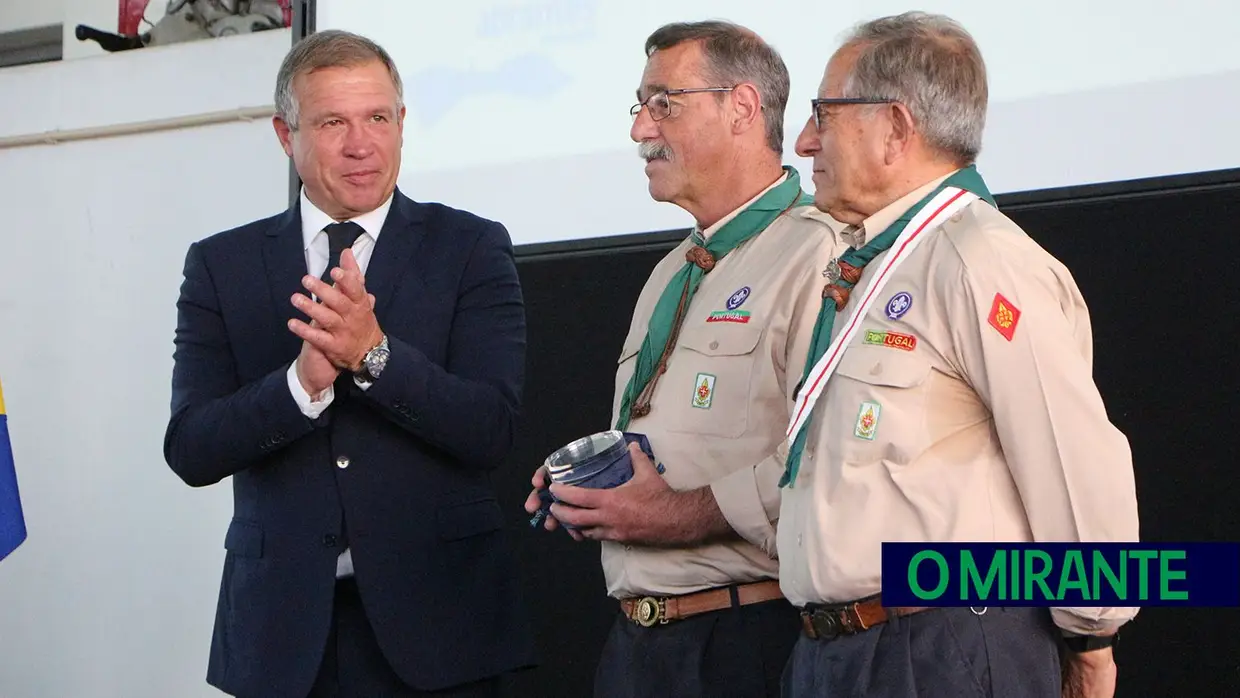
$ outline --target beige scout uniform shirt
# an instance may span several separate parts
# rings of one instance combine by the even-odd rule
[[[835,231],[844,227],[812,206],[799,206],[779,216],[763,232],[730,252],[704,277],[684,319],[678,341],[653,394],[649,415],[631,420],[627,431],[647,434],[656,459],[666,467],[665,482],[678,491],[710,486],[721,510],[741,539],[681,549],[657,549],[603,542],[601,557],[609,594],[617,599],[641,595],[676,595],[725,585],[777,578],[775,534],[782,463],[773,457],[790,417],[792,394],[801,375],[819,305],[818,297],[827,263],[846,248]],[[672,276],[683,266],[690,242],[687,238],[656,265],[639,297],[616,370],[613,424],[655,305]],[[706,238],[764,192],[703,232]]]
[[[1138,521],[1133,470],[1127,439],[1108,419],[1092,377],[1091,327],[1086,305],[1069,271],[1011,221],[985,202],[976,201],[946,222],[900,264],[875,301],[816,404],[795,487],[784,489],[778,538],[782,590],[793,604],[847,602],[880,592],[881,542],[1138,541]],[[1136,609],[1052,609],[1057,625],[1086,634],[1115,627],[1135,615]],[[946,178],[926,184],[842,234],[859,248]],[[885,252],[868,265],[833,329],[838,334],[886,256]],[[997,293],[1007,300],[1011,323],[990,324]]]

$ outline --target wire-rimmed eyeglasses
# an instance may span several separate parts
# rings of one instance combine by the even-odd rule
[[[671,111],[671,102],[669,97],[673,95],[708,92],[731,92],[735,87],[703,87],[697,88],[669,89],[653,93],[643,101],[633,105],[630,109],[631,116],[636,119],[640,112],[644,105],[654,121],[659,121],[668,117]]]
[[[889,98],[816,98],[811,100],[812,109],[816,128],[821,130],[828,117],[827,107],[835,105],[885,104],[897,101]]]

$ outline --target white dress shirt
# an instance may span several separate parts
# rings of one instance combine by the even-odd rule
[[[305,258],[308,274],[320,278],[328,265],[329,249],[328,239],[325,229],[328,225],[338,222],[316,207],[307,197],[303,187],[300,196],[300,210]],[[392,203],[392,195],[386,201],[373,211],[348,220],[358,224],[365,232],[356,239],[351,248],[361,271],[365,274],[376,243]],[[296,361],[287,370],[288,385],[292,395],[304,415],[311,419],[317,419],[334,400],[334,387],[330,386],[317,396],[310,396],[301,384],[296,372]],[[337,565],[337,578],[354,574],[350,550],[346,549],[339,557]],[[369,384],[358,382],[364,390]]]

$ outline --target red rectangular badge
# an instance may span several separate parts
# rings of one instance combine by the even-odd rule
[[[988,321],[1006,340],[1012,341],[1021,313],[1013,304],[1000,293],[996,293],[993,302]]]

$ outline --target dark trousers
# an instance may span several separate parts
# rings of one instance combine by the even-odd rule
[[[604,646],[596,674],[594,698],[776,698],[779,694],[780,675],[798,636],[799,615],[792,605],[782,599],[711,612],[649,628],[640,627],[620,613]]]
[[[824,640],[798,639],[783,678],[783,698],[1061,698],[1058,633],[1046,608],[989,608],[977,613],[967,608],[943,608],[928,610],[881,624],[861,633]]]
[[[498,698],[504,695],[498,678],[456,687],[445,691],[427,692],[416,690],[403,683],[383,656],[365,612],[355,583],[351,578],[337,581],[332,623],[322,664],[308,698]]]

